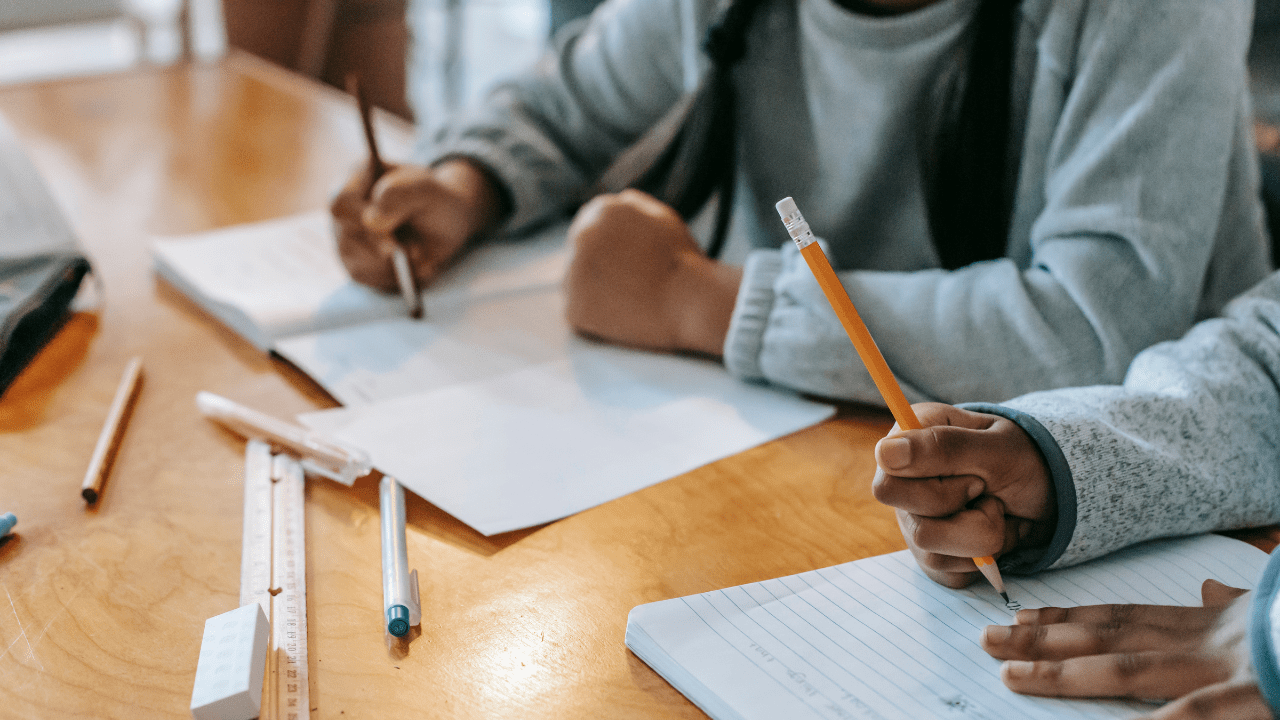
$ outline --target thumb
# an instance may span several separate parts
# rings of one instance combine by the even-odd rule
[[[421,211],[431,200],[431,188],[424,184],[424,176],[420,169],[407,166],[395,166],[386,172],[372,187],[368,203],[362,213],[362,221],[369,231],[377,233],[390,233],[410,220],[411,216]]]
[[[1226,605],[1236,598],[1246,593],[1247,590],[1231,587],[1213,579],[1206,579],[1202,585],[1202,599],[1204,607],[1221,607]]]

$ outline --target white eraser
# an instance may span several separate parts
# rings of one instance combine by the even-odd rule
[[[259,717],[269,633],[269,623],[259,603],[252,603],[208,619],[205,624],[191,702],[191,711],[194,720],[249,720]]]

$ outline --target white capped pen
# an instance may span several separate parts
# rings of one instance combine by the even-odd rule
[[[246,438],[258,438],[299,455],[306,470],[349,485],[372,470],[370,459],[364,451],[342,445],[322,437],[302,427],[289,423],[207,391],[200,391],[196,397],[196,404],[202,414]]]
[[[392,636],[401,637],[408,633],[410,627],[419,625],[421,621],[421,611],[417,570],[409,572],[407,557],[405,501],[403,489],[393,477],[384,476],[380,482],[380,508],[384,609],[387,630]]]

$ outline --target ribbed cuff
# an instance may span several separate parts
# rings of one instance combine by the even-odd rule
[[[775,250],[755,250],[748,255],[743,267],[743,275],[724,346],[724,363],[730,374],[741,380],[765,380],[760,361],[764,334],[775,299],[774,284],[782,269],[781,253]]]
[[[1060,447],[1049,431],[1031,415],[1009,407],[988,403],[967,403],[958,406],[965,409],[1003,417],[1015,423],[1027,433],[1036,445],[1049,470],[1057,504],[1057,517],[1055,530],[1049,544],[1043,549],[1021,550],[1002,556],[999,564],[1002,570],[1015,574],[1031,574],[1045,570],[1060,558],[1069,544],[1077,526],[1077,497],[1070,467]]]

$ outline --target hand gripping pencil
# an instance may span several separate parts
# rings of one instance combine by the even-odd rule
[[[370,169],[370,190],[386,171],[387,167],[380,157],[372,122],[370,105],[360,85],[358,75],[352,73],[347,76],[348,92],[356,98],[363,130],[369,155]],[[398,286],[410,317],[416,319],[423,317],[423,306],[401,238],[402,229],[398,227],[395,233],[396,244],[392,257],[392,266]]]
[[[795,242],[848,335],[857,352],[898,424],[903,429],[923,429],[919,421],[857,311],[792,198],[788,196],[775,205],[790,236]],[[975,565],[1008,604],[1009,598],[997,565],[991,556],[974,558]]]

